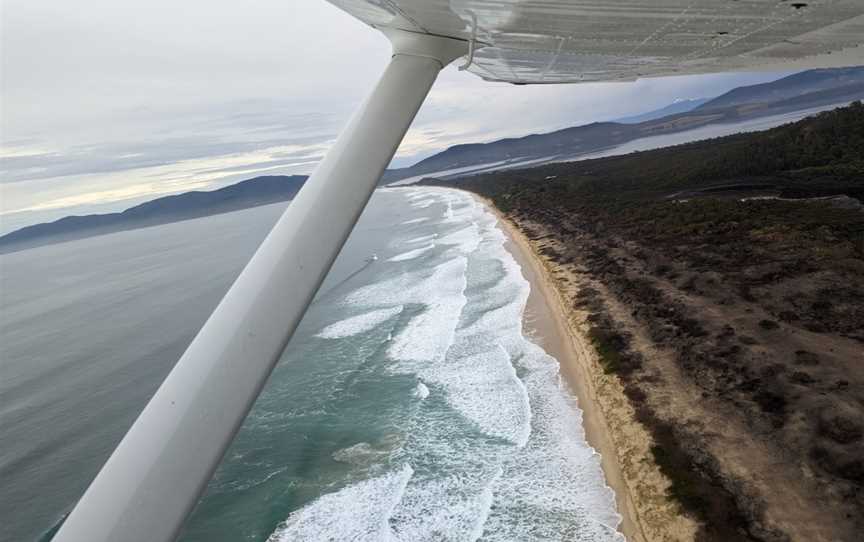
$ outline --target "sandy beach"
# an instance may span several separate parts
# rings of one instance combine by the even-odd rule
[[[518,262],[531,288],[523,323],[528,334],[561,364],[562,373],[570,386],[583,413],[583,425],[588,443],[601,455],[601,464],[608,484],[614,492],[621,522],[617,529],[629,540],[639,542],[693,540],[697,526],[693,521],[682,515],[680,509],[666,494],[669,483],[652,461],[650,451],[652,438],[637,420],[619,381],[614,376],[605,374],[585,333],[584,315],[577,310],[566,310],[563,296],[569,282],[561,277],[552,278],[553,269],[517,226],[503,216],[491,203],[476,195],[471,194],[496,215],[503,230],[508,237],[507,248]]]
[[[571,345],[556,353],[586,413],[587,439],[603,456],[608,482],[618,493],[620,511],[634,522],[644,540],[698,540],[708,542],[858,542],[864,529],[864,367],[861,362],[864,339],[864,225],[856,174],[833,178],[830,193],[821,188],[823,167],[835,169],[834,155],[860,162],[864,106],[857,103],[774,129],[620,156],[473,175],[454,179],[426,178],[422,184],[464,190],[487,199],[509,225],[514,247],[523,247],[524,269],[536,268],[535,290],[553,292],[546,296],[554,317],[564,321]],[[767,160],[752,177],[739,171],[768,156],[789,157]],[[813,141],[834,152],[816,152]],[[546,335],[542,325],[535,328],[536,336]]]

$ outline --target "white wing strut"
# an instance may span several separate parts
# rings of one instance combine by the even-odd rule
[[[343,245],[441,69],[468,49],[464,41],[401,31],[387,31],[395,50],[391,61],[375,89],[283,215],[99,473],[55,537],[56,542],[157,542],[174,540],[222,458]]]

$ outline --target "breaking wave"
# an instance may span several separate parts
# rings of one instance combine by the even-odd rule
[[[287,540],[449,541],[561,540],[621,542],[614,497],[604,480],[598,456],[586,442],[581,426],[581,414],[561,377],[557,361],[525,337],[521,323],[530,287],[505,245],[506,239],[494,216],[467,194],[432,188],[399,190],[427,220],[414,222],[411,234],[388,242],[393,251],[375,282],[354,289],[340,300],[343,307],[362,314],[325,327],[318,336],[329,338],[345,337],[370,330],[399,314],[388,341],[379,346],[383,362],[374,379],[400,378],[401,402],[383,422],[388,428],[397,427],[402,435],[398,447],[384,450],[362,441],[335,452],[333,460],[362,469],[360,481],[325,495],[291,514],[270,538],[271,542]]]
[[[433,243],[428,244],[428,245],[415,249],[404,252],[396,256],[392,257],[388,259],[389,262],[393,262],[406,261],[418,258],[435,247]]]
[[[403,310],[400,305],[395,307],[375,310],[339,321],[326,327],[316,335],[321,338],[332,339],[337,339],[351,336],[370,331],[382,323],[399,314]]]
[[[334,493],[325,495],[290,515],[286,521],[269,537],[267,542],[312,541],[332,540],[337,541],[382,541],[397,540],[389,524],[389,519],[393,509],[399,501],[413,473],[412,467],[406,465],[399,470],[374,478],[353,484]]]

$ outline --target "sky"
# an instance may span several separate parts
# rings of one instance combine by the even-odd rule
[[[154,197],[191,190],[213,189],[261,174],[309,174],[385,68],[390,54],[389,44],[381,34],[322,0],[248,0],[244,2],[203,0],[74,0],[0,0],[0,233],[71,214],[118,211]],[[633,83],[521,86],[486,82],[453,66],[445,68],[394,159],[393,167],[403,167],[455,144],[487,141],[621,117],[662,107],[678,99],[715,96],[737,86],[776,79],[780,74],[731,74],[642,80]]]

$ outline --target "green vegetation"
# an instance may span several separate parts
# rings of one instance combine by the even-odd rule
[[[809,197],[845,194],[855,197],[864,192],[864,104],[856,102],[848,106],[763,132],[743,134],[621,156],[544,166],[538,168],[480,175],[459,180],[459,185],[484,193],[504,208],[518,202],[544,201],[577,209],[593,204],[611,210],[632,209],[633,205],[673,195],[678,192],[699,192],[707,190],[716,194],[774,189],[789,197]]]
[[[750,133],[628,155],[478,175],[448,182],[425,181],[430,184],[450,184],[482,194],[530,234],[544,258],[583,277],[592,287],[581,289],[572,302],[588,314],[589,336],[605,373],[618,376],[639,419],[654,437],[653,459],[671,482],[670,496],[702,523],[699,541],[782,540],[784,535],[761,520],[762,507],[748,483],[725,470],[711,426],[716,413],[699,414],[697,405],[678,413],[668,400],[675,385],[662,382],[668,367],[634,350],[630,340],[636,334],[654,344],[713,408],[720,405],[748,431],[736,438],[757,440],[761,446],[777,446],[795,469],[805,464],[815,476],[805,492],[838,513],[830,521],[853,534],[864,528],[864,387],[859,366],[864,331],[864,105],[858,103],[760,133]],[[614,319],[606,301],[611,298],[618,308]]]
[[[580,232],[635,241],[651,251],[659,269],[667,268],[670,261],[686,263],[692,273],[717,272],[726,276],[729,288],[740,293],[745,300],[757,303],[772,283],[820,273],[836,276],[833,292],[805,291],[795,299],[766,305],[774,320],[794,321],[813,331],[835,331],[864,340],[864,213],[860,202],[864,197],[864,105],[858,103],[764,132],[744,134],[622,156],[479,175],[455,181],[459,186],[490,198],[503,212],[552,227],[565,237]],[[632,277],[618,288],[639,301],[652,305],[650,285]],[[840,299],[833,307],[818,309],[819,297],[830,292]],[[606,280],[622,282],[614,261],[605,263]]]
[[[699,479],[692,475],[693,468],[681,468],[680,462],[681,458],[677,456],[675,447],[667,448],[656,444],[651,447],[653,459],[663,473],[672,483],[668,491],[672,497],[682,504],[684,508],[701,515],[707,507],[706,503],[697,487]]]
[[[589,332],[589,337],[598,355],[601,364],[606,374],[618,373],[622,367],[622,350],[626,347],[622,340],[621,336],[607,329],[596,327],[592,327]]]

